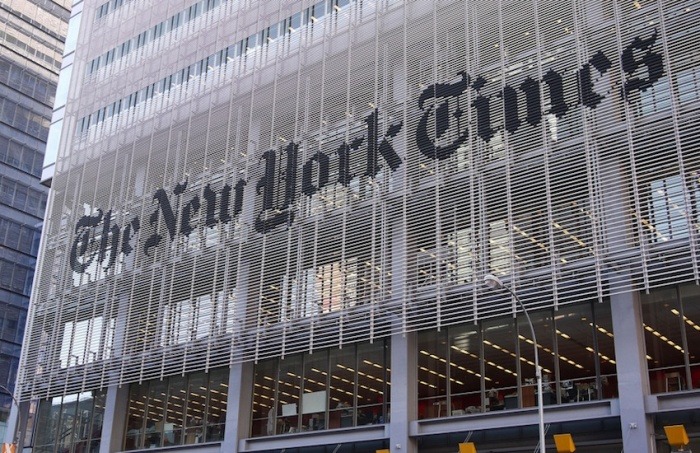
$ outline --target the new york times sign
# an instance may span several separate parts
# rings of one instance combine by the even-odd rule
[[[297,175],[301,170],[301,196],[311,196],[326,185],[337,184],[348,186],[357,175],[376,176],[383,164],[395,171],[401,166],[402,160],[394,148],[393,139],[405,127],[400,120],[380,127],[379,110],[375,110],[363,119],[366,124],[365,135],[341,144],[337,149],[318,152],[301,164],[298,158],[299,143],[292,142],[282,149],[264,151],[261,161],[265,173],[252,187],[243,178],[231,186],[226,184],[219,188],[204,187],[202,194],[188,194],[188,182],[178,184],[171,193],[159,188],[153,195],[154,211],[144,221],[156,228],[161,221],[165,228],[144,238],[139,246],[135,238],[144,220],[135,217],[125,225],[114,224],[111,211],[84,216],[77,222],[70,252],[70,266],[76,273],[84,273],[90,266],[99,265],[106,270],[114,265],[119,254],[129,255],[137,249],[149,257],[162,243],[189,236],[202,221],[209,228],[229,223],[242,212],[244,190],[254,190],[262,208],[255,220],[254,229],[263,234],[281,225],[290,225],[294,220],[294,204],[297,191]],[[460,72],[449,82],[435,84],[425,88],[415,101],[422,114],[415,130],[409,132],[420,152],[426,157],[437,160],[447,159],[469,139],[465,113],[457,100],[469,90],[473,90],[471,107],[476,123],[476,133],[479,139],[488,142],[499,132],[514,134],[525,124],[537,127],[546,115],[565,116],[568,111],[581,106],[595,110],[605,97],[611,95],[620,96],[628,103],[632,93],[647,90],[664,75],[663,58],[655,49],[658,36],[655,31],[651,36],[636,38],[626,46],[619,57],[625,80],[620,90],[612,93],[600,93],[595,90],[595,81],[602,77],[612,68],[613,60],[599,50],[575,73],[578,95],[574,103],[565,103],[563,75],[551,69],[539,81],[529,77],[516,86],[506,85],[496,96],[486,97],[480,92],[486,83],[485,78]],[[492,123],[491,107],[500,99],[504,107],[504,121],[495,129]],[[351,155],[361,155],[362,168],[351,168]],[[544,112],[541,102],[541,89],[548,93],[549,108]],[[338,167],[331,181],[330,156],[337,157]],[[282,162],[285,168],[284,177],[280,177],[278,168]],[[453,139],[451,143],[446,143],[448,137]]]

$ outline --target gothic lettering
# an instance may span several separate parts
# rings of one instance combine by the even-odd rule
[[[604,96],[594,91],[594,81],[592,73],[592,67],[602,76],[612,67],[610,60],[599,50],[577,73],[577,77],[579,92],[579,102],[585,106],[591,108],[595,108],[602,100]]]
[[[379,112],[376,108],[365,120],[368,126],[367,139],[367,162],[365,175],[373,177],[377,175],[381,167],[378,162],[378,156],[381,155],[388,164],[392,171],[398,169],[401,164],[401,159],[395,151],[392,145],[388,142],[387,138],[395,137],[402,128],[402,122],[390,126],[381,141],[379,139],[379,122],[378,124]]]
[[[158,189],[152,198],[158,202],[158,209],[152,213],[149,219],[149,224],[153,226],[157,226],[159,218],[159,213],[162,213],[163,221],[165,224],[171,240],[175,239],[176,229],[176,216],[173,210],[166,192],[164,189]],[[144,248],[144,252],[148,257],[150,248],[158,246],[164,237],[156,232],[147,239]],[[178,184],[174,190],[175,195],[183,194],[188,182],[182,184]]]
[[[337,151],[339,158],[338,182],[347,187],[355,176],[351,173],[350,166],[350,152],[358,149],[364,140],[364,137],[353,140],[349,145],[346,143],[341,144]]]
[[[221,191],[218,220],[216,214],[217,195],[215,191],[211,189],[211,185],[207,184],[204,189],[203,196],[206,203],[206,216],[205,225],[210,228],[217,226],[218,222],[227,223],[231,217],[229,212],[229,208],[231,188],[228,184],[224,185]]]
[[[644,91],[649,88],[663,76],[664,72],[662,55],[652,52],[652,46],[655,44],[657,37],[656,29],[652,36],[646,39],[636,37],[631,44],[626,47],[622,54],[622,66],[625,73],[630,76],[624,84],[623,93],[625,99],[633,91]],[[633,77],[642,66],[645,66],[647,74],[645,78],[641,76]],[[637,59],[637,51],[644,51],[640,59]]]
[[[457,80],[446,83],[436,83],[424,89],[417,100],[417,106],[422,112],[415,131],[415,144],[423,156],[439,161],[446,160],[469,139],[465,108],[472,107],[477,137],[487,143],[501,130],[513,135],[524,124],[537,127],[543,121],[543,93],[549,107],[547,114],[563,117],[577,104],[594,110],[610,92],[596,92],[596,82],[612,68],[611,60],[601,51],[597,51],[575,73],[578,98],[571,104],[566,103],[564,73],[549,69],[539,81],[528,76],[516,86],[505,84],[499,94],[487,96],[483,91],[489,81],[483,76],[470,77],[466,72],[457,72]],[[162,221],[171,242],[179,235],[190,236],[200,219],[209,228],[228,223],[242,212],[246,181],[240,178],[233,187],[225,183],[217,192],[210,184],[204,186],[201,199],[196,193],[181,203],[180,198],[188,188],[188,181],[177,184],[172,192],[177,202],[172,201],[165,189],[157,189],[153,196],[157,208],[148,217],[149,225],[158,228]],[[261,154],[265,173],[255,184],[255,194],[262,198],[253,229],[264,234],[281,225],[290,225],[294,220],[297,183],[299,144],[292,141],[281,150],[269,150]],[[403,121],[380,122],[380,109],[374,108],[365,118],[366,134],[339,145],[335,152],[337,156],[337,183],[347,187],[359,173],[372,178],[378,175],[384,162],[394,172],[402,165],[402,159],[391,141],[403,128]],[[116,263],[119,253],[128,255],[137,247],[132,243],[140,229],[140,218],[134,217],[122,230],[113,220],[113,211],[104,212],[98,209],[95,214],[81,217],[76,224],[75,235],[69,254],[70,267],[77,273],[83,273],[96,262],[108,269]],[[656,31],[648,38],[636,37],[620,54],[623,72],[627,75],[621,94],[628,103],[630,94],[651,87],[664,76],[663,56],[653,51],[658,36]],[[301,193],[311,197],[330,182],[334,154],[317,151],[301,167]],[[147,257],[151,249],[161,244],[166,237],[157,231],[144,240],[143,251]],[[366,146],[363,169],[351,167],[351,161],[361,162],[360,146]],[[503,125],[494,125],[492,115],[498,108],[503,110]],[[475,90],[469,107],[465,98],[469,88]],[[497,99],[502,101],[503,105],[496,106]],[[350,159],[357,152],[357,159]]]
[[[140,231],[140,221],[138,217],[135,217],[130,223],[125,226],[123,233],[121,252],[128,256],[133,250],[133,248],[130,243],[136,232]]]
[[[558,118],[562,118],[568,110],[568,107],[565,101],[563,79],[561,75],[553,70],[549,70],[543,77],[543,82],[548,86],[549,90],[550,103],[551,105],[549,113],[554,115]]]
[[[199,196],[194,196],[190,201],[186,203],[182,210],[180,232],[183,235],[188,237],[194,229],[191,224],[191,220],[194,214],[195,214],[199,211],[200,205]]]
[[[78,273],[83,273],[90,265],[94,258],[94,253],[90,253],[89,257],[85,256],[94,240],[91,236],[92,229],[98,226],[102,220],[103,216],[103,212],[98,209],[96,215],[92,216],[84,216],[79,219],[76,225],[75,232],[77,235],[72,244],[70,255],[70,264],[72,269]]]
[[[419,121],[416,131],[416,142],[421,153],[425,156],[433,159],[444,160],[453,154],[468,138],[468,132],[461,122],[461,118],[464,114],[460,107],[459,96],[466,91],[470,82],[469,76],[464,72],[460,72],[461,80],[452,84],[444,84],[438,83],[430,86],[423,91],[418,100],[418,107],[424,112]],[[456,103],[456,107],[452,115],[456,121],[457,138],[447,145],[437,145],[437,143],[450,127],[450,97]],[[434,135],[429,132],[429,119],[434,116]],[[435,99],[435,103],[429,107],[424,106],[428,99]]]
[[[329,177],[329,157],[320,151],[315,154],[304,164],[302,174],[302,193],[310,197],[328,183]],[[313,180],[313,175],[314,161],[318,162],[318,185],[314,187]]]
[[[491,127],[490,103],[490,99],[482,95],[480,92],[486,83],[486,79],[481,76],[477,78],[472,86],[477,93],[476,99],[472,102],[476,110],[477,122],[477,135],[486,142],[489,142],[495,134],[496,130]]]
[[[116,261],[120,236],[120,230],[118,226],[111,224],[112,218],[112,211],[108,211],[103,218],[103,226],[98,257],[98,262],[103,263],[109,248],[109,258],[108,263],[105,267],[106,270],[113,265]]]
[[[275,207],[274,202],[276,191],[275,187],[276,161],[276,154],[274,150],[269,150],[262,155],[265,160],[265,176],[258,181],[256,188],[257,194],[263,193],[262,209],[255,221],[255,230],[264,233],[277,226],[293,222],[294,214],[289,208],[295,200],[298,144],[290,142],[283,152],[287,159],[285,171],[280,176],[280,181],[284,181],[284,201],[281,206]]]

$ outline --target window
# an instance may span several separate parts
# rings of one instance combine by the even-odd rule
[[[641,115],[647,115],[671,109],[671,94],[668,77],[664,77],[650,87],[644,90],[639,92]]]
[[[487,320],[474,325],[451,326],[440,331],[424,331],[418,335],[418,418],[434,418],[536,406],[537,397],[535,381],[534,352],[535,345],[529,324],[523,314],[519,314],[514,320],[511,316]],[[616,372],[609,302],[590,301],[561,307],[556,311],[549,309],[530,312],[537,339],[538,358],[543,370],[543,399],[545,404],[562,404],[616,397],[617,393]]]
[[[204,373],[194,373],[187,376],[179,376],[137,384],[130,385],[127,430],[125,434],[125,450],[129,450],[208,442],[222,440],[225,426],[225,416],[228,398],[228,369],[219,369]]]
[[[418,405],[421,418],[427,418],[442,417],[447,415],[447,360],[445,344],[447,337],[446,329],[439,332],[428,331],[419,333],[418,346]]]
[[[649,183],[649,190],[646,205],[645,214],[642,218],[642,223],[646,228],[647,236],[651,242],[664,242],[674,239],[685,238],[689,237],[689,227],[686,217],[686,189],[690,198],[691,203],[690,212],[697,213],[699,208],[698,203],[700,199],[700,187],[698,183],[697,172],[692,174],[686,186],[681,175],[675,175],[654,180]],[[696,214],[690,218],[696,222],[700,220]]]
[[[371,344],[347,345],[341,350],[317,351],[312,354],[302,354],[259,362],[255,367],[251,437],[298,432],[342,428],[361,425],[386,423],[384,414],[388,413],[390,376],[389,359],[389,344],[386,339]]]
[[[290,31],[294,31],[300,28],[301,26],[301,21],[302,17],[301,13],[297,13],[288,19],[289,29]]]
[[[164,304],[161,325],[161,346],[181,344],[200,339],[206,339],[213,335],[221,335],[233,332],[235,318],[233,314],[235,303],[235,290],[231,290],[227,295],[222,291],[214,295],[207,294],[197,297],[193,300],[188,299],[182,301]]]
[[[68,451],[99,451],[106,395],[106,391],[102,390],[67,395],[40,401],[34,432],[33,445],[35,450],[48,453]]]
[[[114,338],[114,332],[116,321],[113,317],[105,322],[102,316],[80,321],[70,321],[64,324],[62,345],[60,354],[61,368],[86,364],[99,360],[111,358]]]
[[[676,76],[678,94],[680,103],[684,105],[689,105],[700,99],[700,67],[693,67],[678,72]]]
[[[98,70],[101,64],[106,65],[128,54],[131,47],[131,41],[134,41],[134,48],[139,48],[163,35],[167,26],[169,31],[179,27],[183,21],[188,22],[199,16],[203,10],[208,10],[218,5],[218,1],[205,0],[191,6],[186,10],[173,16],[167,21],[161,23],[148,30],[141,33],[131,40],[125,42],[103,55],[92,60],[89,64],[88,75]],[[298,13],[278,23],[257,32],[233,45],[221,50],[227,57],[227,61],[237,56],[245,55],[247,51],[285,34],[293,32],[310,21],[317,20],[327,13],[325,2],[319,2],[313,7]],[[98,118],[93,114],[81,119],[77,132],[81,133],[106,119],[104,116]],[[188,68],[182,71],[188,71],[183,79],[180,73],[180,80],[173,85],[178,85],[182,81],[186,82],[189,78],[204,73],[207,67],[205,63],[204,70],[192,70]],[[131,107],[151,97],[138,98],[130,96],[125,108]],[[338,10],[350,4],[350,0],[333,0],[334,9]],[[48,132],[48,119],[45,127],[47,131],[39,131],[40,139],[44,137]],[[11,117],[15,112],[5,112],[0,108],[0,115]],[[312,8],[315,15],[309,17],[309,12]]]
[[[315,4],[311,9],[311,13],[312,19],[319,19],[324,16],[325,16],[326,12],[326,7],[327,1],[324,0]]]
[[[287,277],[284,275],[282,284],[285,289],[289,286],[289,294],[285,294],[283,289],[283,299],[290,302],[283,309],[282,316],[286,319],[291,319],[315,316],[322,313],[329,313],[352,307],[357,303],[358,270],[356,257],[347,260],[319,266],[315,268],[304,270],[300,278],[293,279],[290,286],[286,284]]]
[[[686,284],[679,286],[652,290],[649,294],[642,294],[642,312],[651,390],[652,393],[661,393],[700,388],[700,363],[697,344],[700,339],[700,310],[696,308],[700,299],[700,290],[695,284]]]

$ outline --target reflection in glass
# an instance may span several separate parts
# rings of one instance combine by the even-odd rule
[[[206,415],[206,433],[205,442],[219,441],[223,440],[225,426],[228,395],[228,382],[229,374],[227,369],[221,369],[210,372],[208,409]]]
[[[480,329],[476,326],[459,326],[450,330],[450,379],[451,409],[452,415],[460,415],[477,412],[482,405],[482,389],[481,378],[482,374],[480,357],[481,353],[481,346]],[[489,410],[500,410],[503,405],[503,395],[499,395],[495,389],[484,402],[483,406]],[[486,388],[491,389],[488,385],[490,381],[486,381]]]
[[[543,404],[556,404],[554,362],[554,350],[552,334],[553,333],[551,311],[545,311],[536,311],[530,314],[536,336],[538,352],[538,358],[542,371]],[[519,348],[520,354],[520,367],[523,401],[523,407],[536,405],[537,398],[536,377],[534,358],[535,344],[530,326],[525,315],[521,314],[517,319]]]
[[[72,394],[40,401],[35,422],[33,445],[36,451],[97,452],[99,450],[106,391],[97,391]]]
[[[354,348],[344,348],[330,351],[330,388],[329,411],[329,428],[344,428],[354,426],[354,412],[353,408],[356,406],[355,397],[355,380],[356,374],[354,370],[356,357]]]
[[[521,312],[515,320],[511,317],[492,319],[475,324],[451,326],[438,331],[425,331],[418,334],[418,418],[457,416],[489,411],[533,407],[537,405],[537,395],[534,359],[534,343],[530,327],[525,316]],[[617,387],[614,339],[609,301],[601,303],[594,301],[562,306],[558,309],[535,310],[530,313],[537,339],[539,362],[543,369],[543,404],[559,404],[617,397]],[[446,391],[441,387],[446,381],[448,385]]]
[[[418,382],[419,418],[431,418],[448,416],[447,403],[447,352],[446,348],[447,330],[437,332],[429,331],[420,333],[418,337]]]
[[[165,420],[163,428],[163,446],[176,445],[182,444],[182,433],[183,407],[187,379],[181,376],[170,378],[168,389],[168,397],[167,399]]]
[[[377,340],[373,344],[347,345],[341,350],[320,351],[261,362],[256,365],[255,370],[251,435],[253,437],[313,430],[346,428],[359,425],[387,423],[389,411],[389,382],[390,370],[388,366],[389,348],[387,340]]]
[[[698,346],[700,339],[700,288],[692,283],[678,286],[652,290],[649,294],[641,294],[642,311],[649,369],[650,387],[652,393],[662,393],[679,391],[697,388],[700,386],[700,368],[698,364]]]
[[[358,361],[357,366],[357,425],[370,424],[380,424],[386,422],[385,414],[388,412],[385,403],[385,396],[389,396],[388,379],[389,366],[387,358],[388,350],[384,342],[377,342],[373,344],[360,344],[357,348]]]
[[[328,404],[327,388],[328,370],[328,356],[327,351],[322,351],[309,355],[304,362],[304,368],[303,391],[301,404],[302,414],[302,426],[309,430],[319,430],[326,429],[326,420],[325,415]]]
[[[485,378],[488,382],[488,390],[491,394],[495,391],[497,395],[503,395],[504,403],[507,409],[519,407],[518,400],[518,369],[515,351],[516,332],[514,326],[514,320],[510,318],[491,320],[483,323],[484,365],[484,372]],[[529,405],[530,401],[522,401],[523,406]]]
[[[127,430],[125,434],[125,450],[130,450],[163,446],[220,441],[223,437],[228,391],[228,368],[213,370],[209,373],[196,373],[185,376],[177,376],[167,379],[147,382],[140,385],[132,385],[130,389],[129,413],[127,419]]]

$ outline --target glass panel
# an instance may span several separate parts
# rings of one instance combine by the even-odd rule
[[[290,27],[291,31],[299,29],[301,25],[301,14],[300,12],[293,15],[290,20]]]
[[[182,435],[183,415],[186,392],[186,378],[181,376],[170,378],[169,383],[165,420],[163,428],[163,445],[165,446],[182,444]]]
[[[684,374],[685,361],[681,333],[682,323],[679,317],[674,312],[678,313],[680,308],[677,296],[677,291],[675,287],[654,290],[648,294],[641,294],[644,329],[650,374],[650,385],[652,394],[676,390],[680,390],[685,386],[681,379]]]
[[[162,446],[164,422],[164,414],[167,386],[167,381],[151,381],[150,386],[146,415],[145,448],[154,448]]]
[[[90,452],[98,452],[100,448],[100,441],[104,415],[104,410],[106,401],[106,391],[95,391],[95,397],[93,413],[91,433]]]
[[[503,398],[505,396],[494,389],[482,405],[481,385],[482,386],[480,357],[481,341],[479,327],[474,325],[456,327],[450,330],[450,375],[451,415],[462,415],[466,413],[479,412],[482,407],[486,410],[499,410],[504,408]]]
[[[586,389],[583,384],[594,382],[595,370],[595,338],[592,322],[593,317],[590,304],[562,307],[556,312],[555,316],[559,365],[560,372],[559,391],[562,403],[581,401]],[[578,391],[583,387],[583,392]]]
[[[79,395],[78,398],[76,417],[73,436],[73,441],[75,445],[75,452],[81,452],[86,451],[89,444],[89,439],[91,432],[92,413],[93,409],[94,401],[92,392],[87,392]]]
[[[278,381],[278,420],[277,424],[281,426],[281,432],[297,432],[300,428],[299,417],[298,419],[300,401],[299,396],[301,382],[302,364],[302,356],[299,355],[286,358],[280,362]]]
[[[517,366],[517,361],[515,353],[515,343],[516,333],[513,319],[502,319],[500,320],[491,320],[483,323],[483,333],[485,376],[486,385],[489,389],[489,395],[495,391],[496,395],[503,395],[505,409],[519,408],[517,388],[518,381]],[[534,401],[528,400],[526,405],[534,405]],[[531,377],[534,379],[534,372]]]
[[[273,24],[273,25],[269,27],[267,32],[268,38],[269,40],[273,40],[277,38],[278,36],[278,28],[279,30],[278,24]]]
[[[557,404],[554,381],[554,359],[553,334],[553,322],[550,310],[532,312],[530,316],[535,330],[539,363],[542,369],[543,404]],[[534,358],[535,344],[530,326],[525,315],[521,314],[517,317],[520,354],[520,359],[523,407],[536,405],[537,398],[536,377]]]
[[[428,330],[419,334],[418,339],[418,376],[419,418],[431,418],[449,416],[447,405],[447,330],[439,331]]]
[[[683,312],[682,313],[687,340],[691,379],[688,383],[688,388],[700,388],[700,286],[692,284],[687,284],[680,287]]]
[[[276,426],[277,422],[276,417],[277,411],[275,403],[275,382],[277,359],[259,362],[255,367],[254,386],[253,392],[252,425],[251,437],[276,434]]]
[[[68,395],[64,397],[60,412],[60,418],[58,428],[57,446],[59,451],[71,451],[72,444],[75,433],[74,429],[76,424],[76,412],[78,404],[77,397],[76,395]]]
[[[229,373],[228,369],[221,369],[210,372],[209,393],[209,401],[206,420],[206,436],[205,440],[208,442],[215,441],[222,441],[224,437],[224,433],[226,417],[228,393],[228,385]]]
[[[320,351],[313,354],[305,355],[304,366],[303,393],[301,404],[302,415],[302,426],[308,430],[321,430],[326,429],[326,412],[328,404],[327,379],[328,377],[328,354],[324,351]]]
[[[357,383],[357,425],[384,423],[386,411],[384,395],[388,395],[387,375],[389,367],[386,358],[388,354],[386,344],[382,341],[378,341],[373,344],[362,344],[358,346]]]
[[[57,434],[58,417],[61,405],[61,397],[41,401],[37,417],[34,446],[44,446],[52,450],[53,448],[53,443],[57,437],[56,432]]]
[[[204,373],[198,373],[190,375],[187,399],[186,426],[185,433],[185,443],[188,444],[198,443],[203,441],[203,427],[205,418],[206,400],[208,381],[208,376]]]
[[[605,299],[603,303],[594,303],[593,306],[595,325],[590,327],[595,327],[595,333],[597,337],[598,353],[597,353],[601,376],[601,390],[600,395],[604,398],[612,398],[617,397],[617,380],[613,329],[612,324],[612,318],[609,299]]]
[[[356,374],[354,371],[356,356],[354,347],[346,347],[339,350],[332,350],[330,353],[330,378],[329,421],[329,428],[344,428],[354,426],[355,390],[355,382]]]
[[[128,450],[138,449],[143,447],[143,438],[145,419],[145,414],[148,390],[148,384],[140,385],[133,384],[130,388],[129,403],[127,423],[127,429],[125,443],[125,449]]]
[[[319,19],[325,15],[326,13],[326,3],[328,3],[324,0],[315,4],[312,8],[312,15],[315,19]]]

